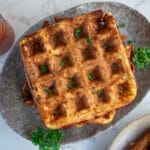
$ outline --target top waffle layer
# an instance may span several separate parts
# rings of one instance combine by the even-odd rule
[[[51,26],[48,26],[35,32],[28,36],[20,42],[22,58],[27,79],[32,95],[46,127],[54,129],[72,125],[90,120],[96,117],[102,116],[107,113],[124,106],[131,102],[136,97],[136,85],[134,76],[131,69],[124,45],[122,41],[115,21],[111,13],[105,13],[101,10],[96,11],[71,18],[65,19]]]

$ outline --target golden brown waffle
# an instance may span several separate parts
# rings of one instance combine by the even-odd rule
[[[103,125],[111,122],[113,119],[115,115],[116,111],[114,109],[114,111],[106,113],[105,115],[98,117],[88,121],[89,122],[85,122],[79,123],[75,126],[80,127],[81,127],[85,125],[87,123],[95,124],[99,124]],[[23,92],[22,94],[25,105],[26,103],[29,106],[36,107],[36,106],[33,100],[29,87],[27,81],[25,81],[23,88]],[[69,17],[61,18],[63,17],[56,16],[55,18],[55,22],[59,22],[65,19],[69,19]],[[50,25],[48,21],[44,21],[44,24],[43,22],[42,28],[49,26],[50,26]],[[129,51],[130,53],[131,49],[131,46],[130,46],[126,49],[127,53]],[[124,39],[123,37],[123,41],[125,41]],[[128,53],[129,55],[131,54],[129,53]]]
[[[96,124],[100,124],[102,125],[110,123],[113,119],[116,113],[115,109],[114,111],[106,113],[105,115],[98,117],[88,121],[89,122],[77,123],[76,127],[77,125],[77,127],[81,127],[83,126],[87,123]],[[35,104],[33,100],[32,96],[30,92],[30,90],[26,81],[25,82],[23,88],[23,97],[24,103],[30,106],[35,107]],[[130,57],[133,47],[133,45],[129,45],[131,46],[126,46],[126,51],[128,56],[131,63],[131,66],[133,66],[132,63],[132,59],[130,59]]]
[[[27,80],[33,96],[34,100],[46,126],[53,129],[73,125],[81,122],[85,122],[104,115],[108,112],[111,112],[130,103],[136,97],[136,85],[133,73],[132,73],[127,55],[113,16],[109,13],[105,14],[100,10],[69,19],[66,19],[51,26],[46,27],[28,36],[20,42],[21,48],[21,53]],[[80,31],[80,36],[76,36],[77,30]]]
[[[114,111],[107,113],[104,115],[93,119],[88,121],[89,122],[79,123],[75,126],[80,127],[81,127],[85,125],[87,123],[96,124],[100,124],[102,125],[110,123],[113,119],[115,115],[116,111],[114,109]],[[24,102],[24,103],[30,106],[35,107],[35,104],[32,97],[29,87],[26,81],[25,82],[23,88],[23,96],[22,94]],[[133,45],[128,45],[130,46],[126,46],[126,51],[128,56],[131,63],[131,66],[133,66],[132,63],[132,59],[130,59],[131,53],[133,49]],[[59,20],[60,22],[60,17]],[[61,19],[62,21],[62,18]],[[124,43],[124,40],[123,41]]]
[[[106,124],[112,121],[115,115],[116,111],[112,111],[112,112],[107,113],[103,116],[98,117],[94,119],[87,121],[89,122],[79,123],[78,122],[77,127],[81,127],[85,124],[87,123],[98,124]],[[28,105],[29,106],[36,107],[36,106],[33,100],[29,87],[27,83],[27,81],[25,81],[23,88],[22,98],[23,98],[24,103]]]

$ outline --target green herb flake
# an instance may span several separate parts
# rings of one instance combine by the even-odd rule
[[[75,83],[68,83],[66,87],[69,89],[76,88],[77,86],[77,84]]]
[[[40,69],[41,73],[46,73],[48,71],[48,67],[44,65],[40,66]]]
[[[66,62],[62,60],[60,63],[60,66],[63,67],[64,67],[65,63]]]
[[[117,72],[120,68],[118,63],[114,63],[113,62],[112,67],[113,72]]]
[[[125,28],[126,24],[124,23],[120,23],[119,26],[119,28]]]
[[[52,94],[52,90],[48,87],[45,87],[44,90],[47,94]]]
[[[104,90],[101,90],[97,91],[98,98],[99,97],[100,97],[104,95]]]
[[[73,81],[75,80],[75,77],[68,77],[68,80]]]
[[[79,38],[81,35],[81,30],[80,29],[76,29],[74,32],[74,36],[75,38]]]
[[[150,62],[150,48],[146,47],[137,47],[134,49],[133,56],[133,61],[135,65],[138,70],[146,68],[149,64]]]
[[[24,99],[25,98],[21,97],[17,99],[20,101],[23,101]]]
[[[37,99],[41,99],[41,95],[37,95]]]
[[[125,44],[130,45],[136,42],[135,40],[129,40],[125,42],[127,43]]]
[[[93,45],[92,44],[92,39],[89,37],[88,36],[86,40],[89,46]]]
[[[94,79],[94,76],[93,75],[89,73],[90,74],[87,74],[88,79],[91,81],[95,80]]]
[[[38,145],[39,146],[39,150],[59,150],[60,148],[61,141],[63,137],[63,134],[61,130],[53,130],[45,128],[37,128],[34,132],[33,130],[32,137],[32,142],[34,145]]]
[[[58,110],[56,111],[52,114],[56,117],[61,115],[62,114],[61,110]]]

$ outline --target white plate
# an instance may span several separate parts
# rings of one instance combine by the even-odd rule
[[[130,144],[131,143],[134,141],[149,128],[150,128],[150,115],[148,115],[134,121],[125,127],[118,135],[114,140],[111,145],[109,149],[110,150],[123,150],[127,149],[127,148]]]

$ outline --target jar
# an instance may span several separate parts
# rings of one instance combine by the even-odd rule
[[[2,16],[1,14],[0,16],[0,55],[1,55],[8,51],[12,45],[14,41],[14,32],[11,26]]]

